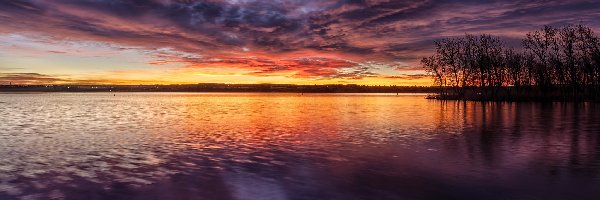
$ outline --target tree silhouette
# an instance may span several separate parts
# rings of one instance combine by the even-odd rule
[[[463,37],[455,38],[447,38],[435,41],[435,54],[422,59],[422,63],[428,73],[433,76],[435,85],[440,88],[437,98],[448,99],[499,100],[598,100],[600,85],[600,40],[590,28],[582,25],[574,26],[570,25],[559,28],[546,26],[540,30],[528,33],[522,42],[522,48],[518,49],[508,48],[499,37],[484,34],[479,36],[467,34]]]

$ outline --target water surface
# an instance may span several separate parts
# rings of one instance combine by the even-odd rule
[[[589,103],[486,103],[425,100],[423,95],[353,94],[196,93],[116,93],[41,93],[37,94],[0,94],[0,199],[233,199],[238,200],[281,199],[596,199],[600,197],[600,106]]]

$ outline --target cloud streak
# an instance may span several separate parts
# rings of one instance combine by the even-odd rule
[[[57,77],[55,77],[48,75],[36,73],[0,73],[0,80],[5,83],[0,83],[3,84],[44,84],[61,83],[65,82],[65,80]]]

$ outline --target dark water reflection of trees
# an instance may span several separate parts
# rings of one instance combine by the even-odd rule
[[[28,120],[29,126],[21,126],[22,120],[0,116],[6,123],[0,125],[0,149],[6,162],[0,163],[0,169],[11,173],[0,174],[0,199],[36,198],[97,199],[403,199],[598,199],[600,191],[600,106],[592,103],[504,103],[425,100],[423,96],[367,95],[305,95],[300,97],[293,94],[183,94],[124,94],[117,98],[100,94],[76,96],[67,93],[44,98],[33,95],[5,99],[14,117]],[[39,109],[33,113],[27,109]]]
[[[466,199],[595,199],[599,194],[600,146],[598,106],[594,104],[536,103],[474,103],[446,101],[437,103],[443,107],[438,116],[437,127],[428,133],[436,135],[428,139],[408,144],[408,148],[398,148],[393,141],[377,147],[362,147],[357,154],[342,156],[350,160],[332,160],[312,155],[304,155],[270,149],[276,157],[283,159],[286,165],[274,167],[265,165],[258,161],[242,164],[235,162],[225,163],[225,170],[185,176],[175,176],[164,184],[184,190],[191,188],[204,188],[187,193],[221,199],[250,199],[254,198],[277,199]],[[208,162],[199,165],[210,166],[216,164]],[[400,155],[397,159],[388,155]],[[220,174],[212,177],[206,174]],[[210,194],[205,189],[216,192]],[[158,192],[152,189],[147,193]],[[460,131],[452,133],[457,127]]]

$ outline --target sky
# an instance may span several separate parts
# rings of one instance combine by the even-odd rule
[[[208,0],[204,1],[186,0],[0,0],[0,84],[179,84],[204,83],[345,84],[388,85],[433,85],[418,61],[434,52],[433,41],[440,38],[461,36],[467,33],[478,34],[493,34],[515,44],[529,32],[539,29],[545,25],[585,24],[597,30],[600,25],[600,2],[575,0],[563,1],[496,1],[474,0],[453,1],[425,0],[406,1],[392,0]]]

